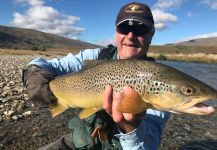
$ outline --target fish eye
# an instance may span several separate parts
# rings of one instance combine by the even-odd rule
[[[194,92],[195,91],[193,87],[189,86],[185,86],[187,87],[183,87],[182,86],[181,91],[184,95],[192,95]]]

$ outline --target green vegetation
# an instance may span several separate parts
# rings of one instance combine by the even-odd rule
[[[46,47],[44,46],[39,46],[36,45],[32,46],[31,50],[36,51],[46,51]]]
[[[14,50],[18,50],[20,48],[18,46],[14,46],[13,48]]]
[[[167,60],[166,56],[162,54],[158,54],[160,55],[156,58],[159,60]]]

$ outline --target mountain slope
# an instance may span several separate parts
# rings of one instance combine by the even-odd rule
[[[169,44],[167,45],[174,45],[189,46],[217,46],[217,37],[212,37],[208,38],[200,38],[187,41],[177,43]]]
[[[87,48],[95,48],[100,46],[84,42],[63,37],[52,34],[46,33],[31,29],[26,29],[14,27],[8,27],[0,25],[0,48],[4,48],[21,49],[32,49],[35,47],[46,48],[51,48],[55,49],[59,48],[64,49],[74,48],[78,49]]]

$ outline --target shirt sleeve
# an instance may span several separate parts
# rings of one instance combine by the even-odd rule
[[[66,56],[61,58],[55,58],[51,60],[45,60],[47,59],[38,58],[33,60],[28,64],[33,64],[38,66],[50,72],[55,74],[56,76],[60,76],[65,74],[78,71],[82,68],[82,64],[84,60],[93,60],[97,59],[99,54],[101,50],[102,49],[98,48],[96,49],[88,49],[80,51],[77,55],[74,55],[70,53]]]
[[[159,146],[163,128],[164,128],[165,124],[169,118],[170,117],[170,113],[166,112],[162,112],[157,110],[149,109],[147,110],[147,114],[143,117],[141,122],[137,128],[131,132],[124,134],[120,132],[120,134],[119,134],[114,135],[119,139],[123,149],[126,150],[157,150]]]

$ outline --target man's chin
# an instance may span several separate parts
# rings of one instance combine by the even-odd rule
[[[128,55],[122,56],[121,60],[122,59],[134,59],[138,58],[138,54],[130,54]]]

